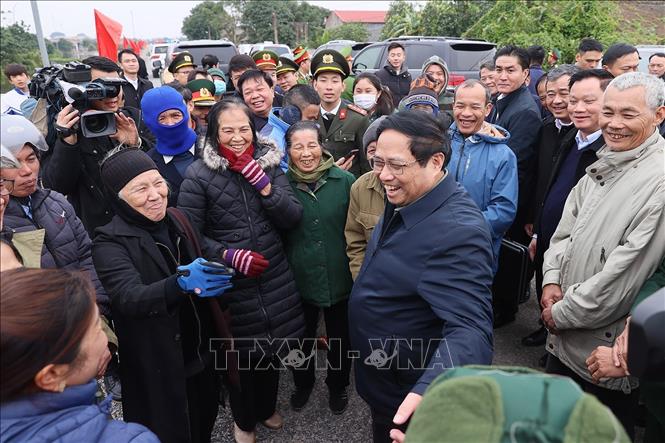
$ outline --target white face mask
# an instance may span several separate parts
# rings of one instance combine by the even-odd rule
[[[366,110],[370,109],[376,104],[377,94],[358,94],[353,96],[354,104]]]

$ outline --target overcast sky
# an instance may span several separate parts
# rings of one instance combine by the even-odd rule
[[[37,1],[44,35],[48,37],[53,32],[62,32],[68,36],[84,33],[91,37],[95,37],[94,16],[93,10],[96,9],[123,25],[123,36],[134,38],[179,37],[183,19],[188,15],[191,9],[202,1],[163,1],[159,2],[147,1],[52,1]],[[15,22],[23,21],[30,26],[31,32],[35,31],[33,16],[29,1],[2,0],[2,25],[9,25]],[[333,10],[387,10],[391,1],[308,1],[310,3]]]

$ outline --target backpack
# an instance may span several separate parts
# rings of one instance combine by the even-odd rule
[[[626,443],[630,441],[622,426],[610,410],[591,395],[586,394],[571,378],[548,374],[525,368],[513,367],[467,366],[446,371],[434,380],[425,393],[408,426],[405,442],[471,442],[480,443],[537,442],[542,443],[607,442]]]

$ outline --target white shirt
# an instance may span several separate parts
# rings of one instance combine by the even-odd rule
[[[325,110],[321,105],[320,110],[322,118],[326,119],[325,114],[327,113],[331,113],[335,115],[337,115],[338,112],[341,105],[342,101],[340,100],[337,105],[333,110],[329,111]]]
[[[135,90],[138,90],[138,86],[139,80],[138,82],[138,77],[134,80],[126,77],[125,79],[133,86]]]
[[[555,119],[555,124],[556,128],[560,131],[562,128],[563,127],[567,127],[571,125],[572,125],[572,121],[568,123],[565,123],[558,119],[559,118]]]
[[[575,139],[577,144],[577,150],[581,150],[585,148],[596,141],[602,134],[602,130],[600,129],[585,137],[579,129],[575,135]]]
[[[21,104],[30,96],[21,92],[23,91],[19,92],[15,87],[6,93],[0,96],[0,114],[6,114],[23,115],[21,111]]]
[[[173,160],[174,156],[164,155],[163,154],[164,163],[167,164],[168,164]],[[189,150],[189,151],[194,157],[195,153],[195,143]]]

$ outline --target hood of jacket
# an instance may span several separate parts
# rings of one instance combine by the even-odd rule
[[[442,89],[441,95],[443,95],[446,91],[449,81],[450,74],[448,69],[447,64],[442,58],[436,55],[433,55],[425,61],[423,65],[421,70],[423,75],[427,69],[430,65],[435,64],[441,67],[444,73],[445,77],[444,85]]]
[[[262,169],[266,170],[273,167],[279,167],[283,154],[281,150],[271,141],[260,137],[255,144],[254,158]],[[229,166],[228,160],[221,155],[217,147],[209,141],[207,137],[202,140],[201,156],[205,165],[210,169],[214,171],[225,171]]]
[[[452,138],[456,138],[461,140],[466,138],[468,142],[476,144],[480,143],[495,144],[507,144],[508,140],[510,139],[510,135],[509,131],[502,127],[495,124],[493,126],[504,135],[500,137],[495,137],[487,134],[481,133],[477,133],[470,136],[466,137],[460,133],[457,127],[455,122],[453,122],[449,129],[449,132]]]

